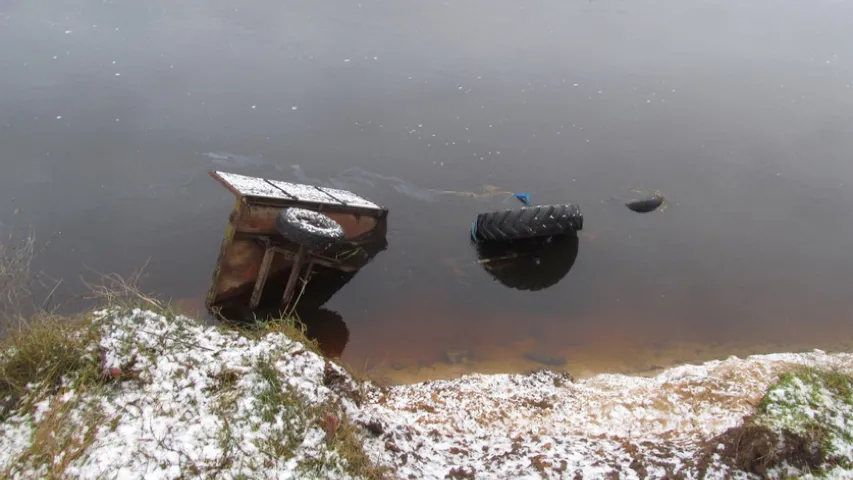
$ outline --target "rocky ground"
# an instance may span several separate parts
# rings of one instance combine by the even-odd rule
[[[16,478],[185,478],[749,478],[803,476],[853,477],[853,396],[849,373],[853,370],[853,355],[819,352],[754,356],[670,368],[653,377],[602,375],[575,381],[570,375],[541,371],[520,375],[468,375],[455,380],[386,387],[354,379],[344,368],[318,354],[313,347],[276,328],[248,334],[198,323],[187,317],[139,309],[113,308],[92,315],[50,355],[33,355],[23,345],[3,352],[0,362],[0,475]]]

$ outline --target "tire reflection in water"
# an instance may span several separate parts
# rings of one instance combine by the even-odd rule
[[[566,276],[573,266],[578,253],[579,242],[576,234],[565,236],[519,240],[506,243],[487,243],[475,245],[481,267],[500,283],[510,288],[527,291],[538,291],[554,286]]]

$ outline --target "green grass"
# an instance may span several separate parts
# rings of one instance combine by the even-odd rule
[[[52,316],[37,316],[28,322],[22,322],[10,330],[0,349],[0,396],[0,420],[4,419],[13,411],[32,407],[32,403],[48,394],[56,393],[66,381],[66,387],[77,389],[103,383],[105,379],[99,365],[99,360],[91,348],[97,340],[97,332],[87,317],[67,318]]]
[[[99,427],[110,428],[109,424],[103,426],[104,418],[99,402],[82,402],[80,393],[94,393],[95,398],[110,395],[113,387],[102,371],[96,350],[92,348],[98,341],[97,330],[86,316],[67,318],[55,316],[36,316],[31,321],[23,322],[11,329],[1,348],[0,365],[0,422],[5,422],[11,415],[34,414],[38,402],[48,402],[39,405],[40,420],[32,422],[32,431],[29,446],[1,472],[0,476],[10,477],[20,468],[34,468],[46,478],[62,478],[67,467],[83,455],[95,438]],[[75,392],[66,403],[59,400],[65,392]]]
[[[99,428],[104,425],[104,416],[97,402],[83,403],[77,399],[64,403],[54,398],[41,421],[34,426],[30,445],[12,464],[4,476],[11,477],[17,468],[24,466],[34,467],[45,478],[65,478],[65,471],[74,461],[86,454],[86,450],[94,441]]]
[[[821,391],[827,390],[833,398],[849,405],[853,405],[853,376],[838,369],[822,369],[805,366],[799,366],[779,376],[779,380],[770,387],[757,406],[757,413],[764,416],[781,411],[789,413],[797,421],[805,421],[805,407],[819,408],[823,400]],[[809,391],[809,398],[779,398],[779,394],[788,391],[800,389],[804,385]]]
[[[840,442],[853,444],[850,415],[853,411],[853,376],[838,369],[824,369],[800,366],[781,375],[776,383],[771,386],[758,405],[751,423],[758,426],[768,427],[778,432],[790,443],[792,438],[796,439],[798,455],[808,460],[810,472],[819,476],[835,466],[847,468],[853,466],[853,459],[847,457],[845,451],[838,451],[836,445]]]
[[[797,380],[808,385],[822,386],[841,398],[853,401],[853,376],[838,369],[824,369],[806,366],[798,366],[791,370],[780,375],[779,380],[768,389],[768,394],[774,390],[781,388],[791,388]],[[768,395],[764,396],[758,410],[766,409],[768,400]]]
[[[63,478],[68,467],[85,455],[100,429],[115,431],[120,425],[121,415],[107,415],[101,411],[101,400],[115,393],[117,381],[105,372],[99,348],[100,331],[108,320],[95,320],[91,314],[68,318],[46,314],[30,316],[26,311],[44,311],[40,308],[22,309],[15,303],[28,291],[21,287],[1,298],[3,318],[16,320],[0,345],[0,423],[15,416],[40,413],[27,419],[32,429],[29,445],[0,472],[1,479],[36,470],[43,478]],[[294,457],[310,429],[318,427],[325,430],[325,419],[330,415],[341,415],[340,404],[310,405],[289,385],[275,367],[275,362],[293,348],[283,345],[281,351],[275,351],[267,358],[258,359],[254,371],[262,380],[260,389],[254,393],[255,410],[269,432],[255,442],[261,454],[249,461],[249,467],[262,470],[267,464],[285,462]],[[92,299],[119,318],[138,308],[162,315],[175,328],[151,349],[141,350],[131,334],[117,349],[119,354],[133,352],[155,361],[166,350],[193,341],[193,322],[176,321],[178,314],[165,303],[140,293],[135,287],[138,275],[127,280],[113,275],[103,277],[102,285],[89,285]],[[327,439],[325,447],[300,459],[299,469],[323,477],[340,475],[342,469],[354,476],[371,479],[384,478],[386,471],[374,465],[363,450],[362,429],[343,416],[338,427]],[[238,401],[249,393],[240,389],[242,373],[226,371],[217,376],[207,393],[215,399],[221,424],[216,440],[222,451],[221,458],[205,467],[207,474],[227,475],[233,465],[235,454],[241,447],[232,432],[233,415],[238,411]],[[317,343],[306,337],[304,328],[297,318],[221,327],[255,340],[278,333],[302,344],[306,350],[324,357]],[[10,285],[28,274],[30,247],[11,261],[0,261],[0,284]],[[120,380],[140,381],[130,365],[120,375]],[[67,402],[59,401],[64,393],[72,394]],[[9,249],[0,251],[7,256]]]
[[[283,419],[285,424],[282,428],[275,427],[269,436],[259,447],[265,454],[275,458],[286,459],[292,458],[295,451],[303,441],[309,428],[314,426],[327,432],[326,452],[322,452],[317,456],[310,456],[300,461],[299,470],[327,476],[337,471],[340,462],[329,453],[334,452],[345,461],[344,469],[354,477],[376,480],[385,478],[387,470],[374,464],[364,451],[361,429],[347,419],[338,405],[327,403],[322,405],[308,406],[291,387],[283,384],[274,365],[274,359],[261,359],[257,365],[258,374],[265,380],[265,387],[256,396],[262,419],[269,424],[275,424],[278,418]],[[326,429],[326,419],[332,415],[340,419],[338,428],[331,432]]]
[[[351,475],[358,478],[364,478],[372,480],[379,480],[387,478],[388,469],[377,465],[371,461],[364,450],[362,436],[362,429],[359,428],[346,418],[344,418],[334,436],[329,442],[329,446],[337,452],[347,463],[347,472]]]
[[[257,365],[258,373],[265,382],[263,389],[256,395],[261,417],[266,424],[273,425],[268,436],[259,443],[258,448],[271,459],[287,460],[293,457],[296,450],[304,439],[307,428],[307,423],[303,417],[304,409],[303,403],[295,392],[288,386],[283,385],[271,359],[260,359]],[[279,417],[283,420],[282,424],[278,424]]]
[[[232,322],[222,325],[223,329],[237,333],[247,338],[254,340],[259,340],[271,334],[282,334],[295,341],[303,344],[306,349],[322,357],[324,356],[316,340],[307,337],[304,325],[297,318],[288,318],[286,319],[280,319],[258,320],[252,323],[236,322]]]
[[[282,334],[294,341],[301,343],[305,349],[343,368],[355,382],[359,389],[360,393],[363,397],[372,384],[382,389],[388,387],[371,378],[366,368],[362,369],[353,366],[338,358],[329,358],[325,356],[316,339],[309,338],[306,334],[306,327],[296,318],[260,320],[251,323],[230,323],[220,327],[230,331],[234,331],[248,339],[259,340],[270,334]]]

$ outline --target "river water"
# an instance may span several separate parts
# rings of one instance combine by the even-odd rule
[[[325,306],[345,320],[345,361],[406,380],[470,371],[523,370],[547,362],[578,371],[645,371],[657,363],[778,349],[850,347],[853,321],[853,3],[842,0],[437,1],[421,2],[371,1],[40,1],[4,0],[0,12],[0,233],[31,227],[45,247],[37,266],[64,282],[53,300],[73,306],[85,288],[78,279],[112,271],[126,276],[147,262],[142,288],[197,307],[206,291],[234,197],[206,174],[212,170],[345,186],[390,208],[388,247]],[[578,203],[586,218],[571,270],[554,286],[533,292],[509,288],[479,266],[467,232],[477,213],[515,206],[508,197],[443,194],[439,191],[486,193],[495,189],[530,193],[534,204]],[[617,199],[635,189],[659,189],[669,201],[665,212],[632,213]]]

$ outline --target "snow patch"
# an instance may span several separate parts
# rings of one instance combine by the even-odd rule
[[[355,382],[345,371],[278,332],[254,339],[178,316],[166,316],[139,309],[122,313],[107,310],[94,313],[101,336],[93,349],[99,351],[105,371],[119,373],[108,394],[69,390],[38,401],[30,412],[21,411],[0,423],[0,469],[21,478],[44,477],[43,467],[20,459],[33,440],[34,432],[57,400],[75,408],[95,404],[102,421],[86,423],[85,411],[72,410],[71,421],[80,423],[76,439],[95,428],[95,434],[85,453],[67,461],[66,476],[84,478],[117,477],[174,478],[180,477],[349,478],[348,461],[326,441],[330,433],[312,412],[333,412],[358,427],[365,452],[374,463],[389,468],[392,478],[439,478],[474,475],[478,478],[544,478],[667,477],[759,478],[727,466],[718,453],[706,454],[708,442],[741,422],[780,374],[796,365],[853,365],[853,355],[817,353],[750,356],[672,368],[650,378],[606,374],[575,382],[569,375],[542,371],[521,375],[469,375],[458,379],[381,388]],[[774,403],[797,402],[806,398],[822,398],[804,415],[818,417],[822,408],[828,409],[827,422],[848,433],[853,411],[841,404],[827,391],[794,381],[769,393]],[[841,434],[831,446],[840,456],[853,457],[853,445]],[[776,427],[795,425],[783,409],[771,415]]]

